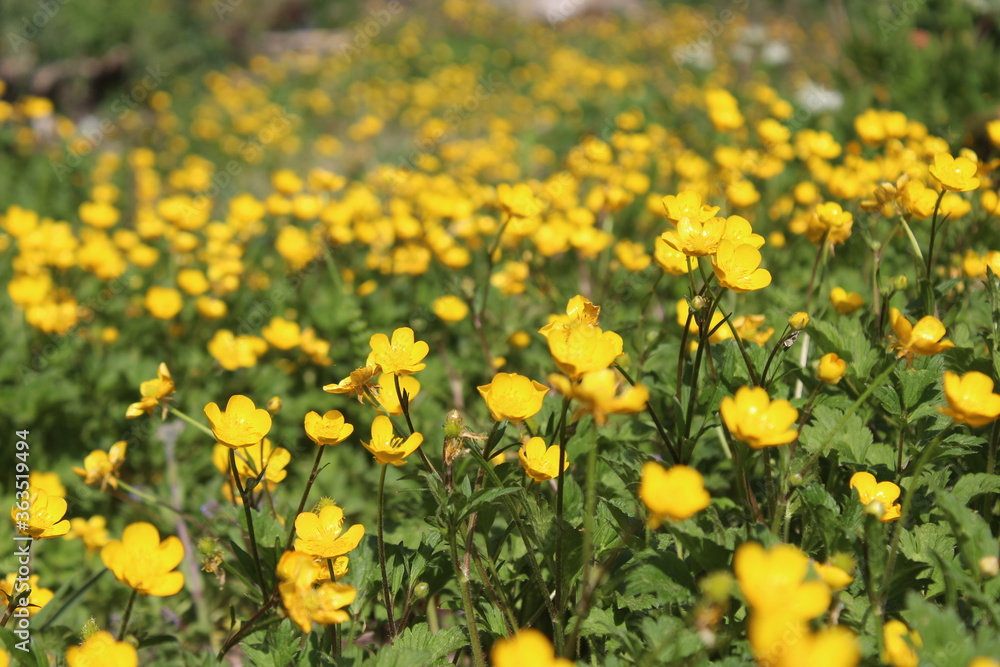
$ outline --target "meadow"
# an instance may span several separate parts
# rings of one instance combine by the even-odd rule
[[[920,2],[677,5],[641,2],[604,12],[566,0],[534,15],[468,0],[339,4],[215,0],[177,11],[155,3],[127,15],[111,3],[13,3],[0,10],[6,51],[0,59],[0,457],[0,498],[11,510],[0,531],[0,666],[177,665],[461,665],[509,667],[611,665],[987,667],[1000,665],[1000,393],[1000,35],[997,9],[971,4]]]

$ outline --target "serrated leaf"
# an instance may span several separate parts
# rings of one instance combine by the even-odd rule
[[[1000,492],[1000,475],[992,475],[984,473],[971,473],[962,476],[955,485],[951,492],[960,502],[967,504],[973,497],[987,493],[995,493]]]

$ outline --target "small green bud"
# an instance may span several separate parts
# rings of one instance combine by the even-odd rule
[[[324,507],[331,506],[335,506],[336,502],[334,499],[324,496],[315,504],[311,511],[314,513],[319,514]]]
[[[464,420],[461,414],[456,410],[451,410],[446,416],[444,427],[444,436],[449,439],[461,437],[460,436],[464,429]]]
[[[707,301],[702,295],[697,295],[692,298],[690,303],[690,307],[692,311],[697,312],[703,309],[708,305]]]
[[[421,599],[425,597],[429,594],[429,585],[425,582],[420,582],[414,587],[413,592],[414,596],[418,599]]]
[[[87,622],[83,626],[80,635],[82,641],[86,641],[90,637],[101,629],[94,617],[90,617]]]

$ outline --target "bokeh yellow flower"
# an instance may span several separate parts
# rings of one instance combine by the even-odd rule
[[[151,523],[137,522],[128,525],[123,532],[121,540],[112,540],[101,551],[102,561],[118,580],[141,593],[159,597],[171,596],[179,592],[184,584],[184,574],[174,570],[181,562],[184,556],[184,546],[176,536],[170,536],[161,542],[159,532]]]
[[[856,473],[850,478],[849,487],[857,490],[860,502],[867,507],[876,502],[881,505],[881,513],[878,520],[888,523],[901,517],[901,506],[895,503],[901,492],[899,486],[889,481],[878,482],[872,473],[862,471]]]
[[[666,520],[679,521],[689,518],[709,506],[710,497],[704,486],[703,476],[696,469],[683,465],[675,465],[667,469],[658,463],[650,461],[643,464],[638,494],[648,511],[647,524],[655,530]]]
[[[510,637],[498,639],[494,644],[491,650],[490,658],[494,667],[571,667],[574,663],[568,659],[556,657],[555,650],[550,640],[541,632],[532,628],[523,628]]]
[[[101,630],[90,635],[81,645],[69,647],[66,651],[66,659],[68,667],[94,667],[98,665],[105,665],[109,667],[138,667],[138,656],[136,648],[131,644],[125,641],[116,641],[111,633]]]
[[[1000,418],[1000,395],[993,393],[994,381],[988,376],[977,371],[971,371],[960,376],[950,371],[945,371],[943,380],[945,395],[949,407],[938,407],[942,413],[953,418],[957,423],[966,423],[973,427],[982,427]]]

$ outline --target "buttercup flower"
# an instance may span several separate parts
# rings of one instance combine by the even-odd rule
[[[269,433],[272,423],[271,415],[264,409],[258,409],[250,398],[242,395],[234,395],[228,401],[225,412],[221,412],[216,402],[209,403],[204,409],[216,439],[221,443],[233,449],[257,444]]]
[[[168,288],[157,286],[151,286],[147,292],[144,303],[147,309],[153,317],[166,320],[171,319],[182,309],[183,301],[180,292],[173,288]]]
[[[322,558],[335,558],[345,555],[356,548],[365,534],[364,526],[357,524],[343,531],[344,511],[335,505],[327,505],[318,512],[303,512],[295,518],[295,529],[298,536],[294,545],[295,550]]]
[[[79,646],[71,646],[66,651],[66,659],[68,667],[94,667],[98,665],[106,665],[110,667],[136,667],[138,663],[138,656],[135,646],[125,641],[116,641],[112,634],[103,630],[94,633]]]
[[[626,388],[620,395],[618,391],[619,383],[617,373],[609,368],[584,373],[578,383],[574,383],[564,376],[556,374],[550,375],[549,381],[559,392],[583,404],[580,412],[589,412],[597,425],[604,425],[611,414],[634,414],[645,410],[649,396],[648,388],[640,384]]]
[[[124,530],[121,541],[112,540],[101,551],[102,562],[108,567],[119,581],[144,594],[160,597],[173,595],[180,591],[184,584],[184,574],[174,570],[184,558],[184,546],[177,537],[171,536],[161,542],[159,533],[153,525],[146,522],[137,522],[129,525]]]
[[[539,631],[532,628],[523,628],[509,638],[503,638],[496,641],[491,650],[490,658],[494,667],[571,667],[574,663],[568,659],[556,657],[554,647],[547,637]]]
[[[883,627],[884,650],[881,659],[894,667],[917,667],[920,661],[917,650],[923,647],[919,633],[910,630],[901,620],[889,620]]]
[[[280,317],[274,317],[266,326],[261,329],[261,333],[264,339],[272,346],[281,350],[288,350],[298,345],[301,340],[301,329],[297,322],[287,320]]]
[[[506,420],[512,423],[519,423],[537,414],[541,409],[544,397],[548,392],[548,387],[527,377],[514,373],[497,373],[488,385],[478,386],[478,391],[485,401],[492,417],[496,421]]]
[[[900,489],[896,484],[887,481],[877,482],[876,478],[870,473],[862,471],[854,474],[850,479],[849,487],[858,491],[859,499],[862,504],[867,506],[876,501],[882,505],[883,512],[879,519],[883,522],[890,522],[897,519],[901,516],[901,506],[895,503],[900,494]]]
[[[828,585],[831,591],[835,592],[844,589],[854,581],[854,577],[846,570],[839,566],[830,562],[823,563],[813,562],[813,567],[822,580]],[[850,563],[849,555],[847,558]]]
[[[574,380],[589,371],[607,368],[623,351],[623,341],[619,335],[611,331],[604,332],[598,327],[581,322],[577,322],[564,327],[552,329],[547,336],[550,353],[560,370]]]
[[[415,341],[413,329],[406,327],[396,329],[393,333],[391,341],[385,334],[377,333],[372,336],[369,343],[372,350],[366,362],[368,366],[377,365],[381,366],[382,372],[395,374],[400,376],[415,373],[422,370],[427,366],[422,361],[430,351],[427,343],[422,341]]]
[[[27,607],[29,617],[33,616],[43,609],[54,597],[54,591],[39,586],[39,575],[29,575],[27,585],[30,590]],[[12,596],[19,598],[23,596],[23,579],[19,585],[17,574],[11,573],[0,581],[0,607],[6,609]]]
[[[1000,395],[993,393],[994,383],[990,377],[977,371],[971,371],[960,377],[955,373],[946,370],[944,374],[944,388],[948,406],[937,408],[944,414],[951,417],[958,423],[966,423],[973,427],[981,427],[1000,418]]]
[[[102,450],[94,450],[85,458],[83,468],[73,467],[73,472],[83,478],[86,484],[94,486],[100,483],[102,490],[108,485],[117,490],[118,482],[117,471],[125,460],[127,445],[126,441],[118,441],[111,446],[107,453]]]
[[[689,257],[699,257],[714,254],[717,250],[726,230],[726,221],[722,218],[712,218],[704,222],[700,222],[687,217],[679,219],[676,228],[663,233],[661,237],[669,246]]]
[[[519,459],[528,476],[537,482],[541,482],[556,478],[560,475],[559,464],[560,455],[558,445],[547,446],[541,437],[533,437],[521,446],[518,453]],[[564,462],[563,471],[567,469],[570,463],[567,456]]]
[[[799,432],[792,428],[798,418],[798,411],[785,399],[770,400],[766,390],[762,388],[741,387],[736,393],[735,397],[725,397],[720,404],[720,412],[724,422],[735,438],[745,443],[753,449],[788,444],[797,438]]]
[[[688,218],[695,222],[703,223],[713,218],[719,211],[721,207],[713,207],[702,203],[702,196],[698,193],[690,190],[681,192],[676,195],[668,195],[662,198],[662,204],[665,210],[667,219],[676,225],[682,218]]]
[[[98,551],[109,542],[108,532],[105,517],[97,515],[89,519],[79,518],[70,519],[71,530],[62,537],[68,540],[78,538],[82,540],[86,548],[88,554]]]
[[[380,405],[392,416],[398,416],[404,413],[396,389],[396,376],[384,372],[378,379],[378,390],[374,393]],[[413,375],[406,375],[399,378],[400,393],[406,393],[410,404],[420,392],[421,384]]]
[[[930,356],[954,347],[954,342],[944,338],[946,330],[943,324],[934,316],[928,315],[920,319],[915,325],[895,308],[891,308],[889,318],[895,334],[893,348],[898,350],[898,357],[912,360],[914,355],[925,356]]]
[[[70,521],[63,519],[67,509],[67,504],[64,498],[50,495],[40,488],[29,487],[27,500],[16,500],[11,509],[10,516],[20,534],[30,536],[37,539],[62,536],[70,530]]]
[[[282,603],[292,621],[305,633],[311,632],[313,621],[322,625],[340,624],[351,617],[343,608],[353,602],[356,597],[356,589],[350,586],[327,581],[320,581],[317,575],[319,571],[312,557],[300,551],[289,551],[284,553],[279,561],[277,572],[280,582],[278,588],[282,598]],[[322,569],[326,569],[325,563]]]
[[[709,506],[710,497],[704,486],[703,476],[696,469],[683,465],[675,465],[668,469],[655,462],[644,462],[638,494],[648,511],[647,525],[654,529],[658,528],[664,520],[680,521],[688,518]]]
[[[836,384],[845,376],[847,363],[835,353],[829,353],[824,355],[820,359],[817,373],[820,380],[828,384]]]
[[[379,415],[374,419],[371,429],[371,439],[368,443],[362,442],[363,446],[374,455],[375,459],[381,464],[391,464],[397,466],[404,465],[407,457],[414,452],[422,444],[423,436],[419,433],[414,433],[405,439],[396,436],[390,419],[384,415]]]
[[[354,429],[353,425],[346,423],[341,412],[337,410],[326,411],[322,418],[315,410],[307,413],[304,420],[304,426],[307,436],[318,445],[335,445],[342,442],[353,433]]]
[[[817,579],[807,580],[809,569],[809,558],[794,545],[779,544],[767,550],[757,542],[747,542],[737,549],[734,561],[734,569],[738,579],[741,591],[755,613],[774,613],[801,620],[816,618],[827,610],[831,601],[831,595],[826,583]]]
[[[771,275],[767,270],[760,268],[761,255],[759,251],[750,244],[735,245],[730,241],[724,239],[720,242],[715,256],[713,260],[713,269],[721,285],[737,292],[745,292],[764,288],[771,283]]]
[[[849,293],[844,289],[840,287],[834,287],[831,291],[829,297],[831,304],[839,314],[850,314],[862,306],[864,302],[861,295],[853,292]]]
[[[793,331],[802,331],[808,326],[810,319],[808,313],[802,312],[796,312],[789,318],[788,323]]]
[[[436,298],[432,305],[432,309],[436,316],[443,321],[450,323],[458,322],[464,319],[468,314],[469,308],[465,301],[454,295],[449,295]]]
[[[263,470],[264,474],[262,480],[267,483],[267,488],[273,491],[277,484],[285,479],[287,475],[286,467],[290,463],[291,455],[289,451],[282,447],[274,448],[269,438],[264,438],[260,444],[236,450],[235,457],[237,473],[242,481],[248,478],[256,478]],[[229,457],[229,448],[221,444],[217,444],[213,449],[213,463],[220,472],[228,477],[232,475]],[[232,488],[224,486],[224,494],[231,499]],[[237,496],[237,501],[242,503],[242,499]]]
[[[500,207],[507,215],[513,218],[528,218],[538,215],[542,208],[540,201],[536,200],[530,186],[520,183],[513,185],[502,183],[497,186],[497,196]]]
[[[594,304],[588,299],[580,295],[576,295],[568,301],[565,315],[550,315],[548,323],[540,329],[539,333],[548,339],[552,331],[569,328],[573,324],[578,323],[597,326],[599,319],[601,307]]]
[[[954,192],[964,192],[977,189],[981,181],[976,177],[977,171],[976,163],[965,157],[955,158],[946,153],[938,153],[934,158],[934,163],[929,169],[930,174],[940,183],[944,189]]]
[[[351,372],[349,376],[338,383],[324,385],[323,390],[329,393],[356,395],[359,402],[363,402],[364,394],[378,385],[375,378],[382,374],[382,367],[376,363],[362,367]]]
[[[166,364],[161,362],[158,367],[156,379],[145,381],[140,384],[141,400],[130,405],[126,412],[126,418],[134,418],[146,413],[151,414],[156,407],[160,404],[162,400],[173,393],[175,386]]]

